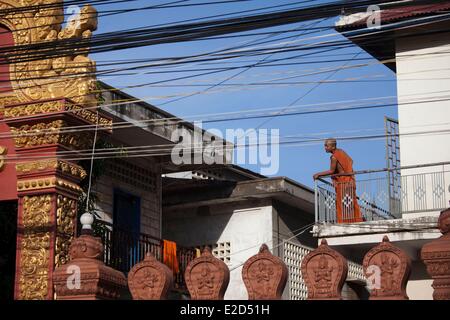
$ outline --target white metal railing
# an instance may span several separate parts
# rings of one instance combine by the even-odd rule
[[[383,171],[358,174],[354,175],[356,183],[351,181],[337,183],[323,179],[317,179],[315,186],[316,222],[341,223],[349,223],[387,219],[400,219],[404,213],[430,212],[443,210],[449,207],[450,193],[449,187],[450,179],[450,172],[443,170],[439,171],[410,174],[405,170],[398,170],[399,174],[395,185],[390,183],[389,172]]]

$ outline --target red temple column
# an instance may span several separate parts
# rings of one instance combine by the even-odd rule
[[[428,274],[432,277],[433,281],[432,286],[434,290],[433,295],[433,300],[450,300],[450,208],[441,212],[438,223],[438,226],[442,234],[441,237],[424,245],[421,251],[421,259],[426,265]]]
[[[44,101],[25,105],[13,105],[5,107],[4,116],[11,131],[15,146],[16,157],[8,160],[16,163],[15,167],[17,174],[18,218],[15,287],[15,299],[54,299],[52,279],[53,270],[67,261],[70,243],[76,232],[77,204],[81,189],[78,184],[86,175],[85,171],[73,161],[61,155],[62,150],[75,152],[68,158],[76,158],[77,150],[91,149],[93,141],[93,131],[82,132],[64,129],[68,127],[98,123],[101,131],[110,130],[111,120],[101,115],[97,118],[96,113],[80,107],[65,99]]]

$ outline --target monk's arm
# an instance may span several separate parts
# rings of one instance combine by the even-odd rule
[[[313,176],[314,181],[315,180],[320,177],[323,176],[331,175],[335,173],[337,168],[337,160],[333,157],[331,157],[330,169],[329,170],[317,173]]]

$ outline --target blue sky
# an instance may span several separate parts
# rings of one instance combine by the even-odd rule
[[[161,105],[171,99],[153,99],[158,97],[204,90],[209,87],[188,87],[184,85],[217,83],[241,71],[235,70],[169,83],[181,85],[180,87],[147,87],[123,90],[139,98],[146,99],[153,97],[148,102],[181,117],[200,115],[207,118],[209,114],[256,109],[286,107],[302,97],[295,105],[311,108],[322,108],[333,102],[392,96],[396,96],[395,74],[385,66],[376,63],[375,59],[361,61],[312,63],[307,62],[335,59],[346,57],[371,58],[368,54],[355,47],[314,55],[297,61],[305,64],[286,66],[252,68],[226,83],[235,84],[244,84],[296,75],[316,73],[324,68],[336,68],[343,65],[347,67],[360,63],[373,63],[368,66],[298,77],[288,81],[314,81],[361,78],[369,80],[387,80],[375,82],[352,82],[292,85],[288,86],[251,86],[219,87],[179,101]],[[222,130],[229,128],[256,128],[279,129],[281,137],[294,136],[303,136],[320,138],[375,134],[384,134],[384,116],[397,118],[396,107],[385,108],[280,117],[276,117],[267,122],[267,119],[253,119],[204,124],[204,128],[216,128]],[[100,13],[98,33],[166,23],[267,6],[292,3],[294,0],[256,0],[235,4],[221,4],[197,7],[148,10],[102,17],[102,10],[137,7],[168,2],[138,0],[123,4],[96,6]],[[196,54],[231,47],[267,37],[267,34],[248,37],[179,43],[146,47],[91,55],[97,61],[120,59],[145,59]],[[312,145],[280,146],[279,176],[286,176],[309,186],[313,185],[312,176],[315,172],[327,169],[330,157],[324,153],[322,143]],[[355,170],[385,168],[385,140],[345,141],[339,145],[353,157]],[[106,82],[118,88],[173,78],[181,74],[143,74],[100,78]],[[332,29],[321,32],[291,38],[298,43],[312,43],[322,41],[344,39]],[[260,30],[252,32],[273,31],[298,28],[302,25],[312,25],[311,20],[301,23]],[[313,25],[318,26],[332,26],[338,18],[336,17]],[[270,59],[282,58],[300,54],[300,52],[272,55]],[[255,62],[264,59],[264,55],[243,59]],[[251,170],[260,171],[257,165],[244,165]],[[310,1],[302,5],[313,5],[327,1]],[[209,67],[206,65],[191,65],[184,68]],[[195,0],[188,3],[200,3],[206,0]],[[231,61],[227,65],[240,65]],[[276,39],[285,35],[269,38]]]

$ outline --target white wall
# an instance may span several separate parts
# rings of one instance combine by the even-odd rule
[[[223,206],[219,208],[212,209],[210,215],[206,216],[197,214],[188,210],[172,211],[165,211],[163,220],[164,226],[164,237],[175,241],[181,245],[186,246],[198,246],[223,242],[231,242],[231,260],[228,266],[230,270],[230,282],[225,295],[225,300],[242,299],[248,299],[247,291],[242,280],[242,266],[248,258],[258,253],[260,245],[265,242],[271,248],[273,235],[272,228],[272,206],[265,206],[237,209],[232,206]]]
[[[433,280],[409,280],[407,286],[407,294],[410,300],[432,300],[433,291],[432,284]]]
[[[398,100],[399,104],[398,111],[399,120],[401,165],[406,166],[450,161],[450,63],[450,33],[397,39],[396,43],[397,77]],[[402,171],[402,176],[441,171],[450,171],[450,165]],[[430,174],[426,176],[427,202],[433,203],[432,196],[434,192]],[[446,173],[444,182],[445,196],[445,204],[449,206],[450,194],[449,188],[450,180],[450,174]],[[413,179],[408,179],[409,196],[408,201],[411,207],[417,199],[412,188]],[[440,131],[447,130],[447,132],[422,134],[411,134],[418,132]],[[420,102],[422,103],[406,104],[412,102]]]
[[[400,131],[402,135],[414,132],[422,132],[440,130],[450,130],[450,33],[398,39],[396,45],[397,72],[398,106]],[[448,146],[450,133],[441,134],[401,136],[400,140],[401,156],[401,162],[402,166],[436,162],[450,161],[450,150]],[[445,99],[448,101],[426,102],[417,104],[401,105],[412,100],[417,101],[424,101]]]

